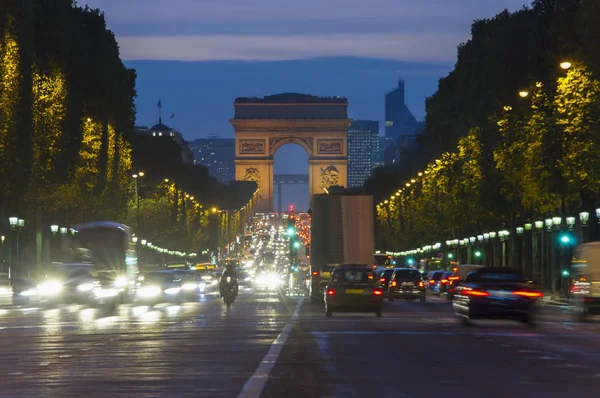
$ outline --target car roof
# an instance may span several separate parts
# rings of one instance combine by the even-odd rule
[[[333,270],[340,270],[338,269],[347,270],[366,270],[373,271],[372,267],[368,265],[364,264],[343,264],[338,266]]]

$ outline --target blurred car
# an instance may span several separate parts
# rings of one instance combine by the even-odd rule
[[[246,286],[250,286],[252,283],[253,278],[250,274],[247,269],[241,268],[236,268],[235,271],[237,275],[238,283],[239,285]]]
[[[439,294],[442,277],[445,271],[441,270],[436,270],[434,271],[430,271],[427,275],[427,287],[430,292]]]
[[[462,284],[458,287],[453,302],[454,314],[463,319],[464,324],[469,324],[472,319],[503,319],[514,320],[533,325],[537,301],[543,297],[543,293],[528,279],[523,276],[519,270],[501,267],[485,267],[469,273]]]
[[[388,291],[391,278],[395,270],[396,269],[382,269],[377,273],[378,279],[381,285],[384,292]]]
[[[325,312],[326,316],[331,316],[335,312],[374,312],[378,317],[382,317],[382,305],[384,292],[371,266],[363,265],[348,264],[336,267],[332,273],[331,280],[326,287],[324,295],[325,307]]]
[[[174,302],[179,303],[185,301],[181,275],[176,271],[164,270],[166,271],[157,271],[149,272],[144,275],[136,294],[136,298],[138,302],[150,305],[166,302]]]
[[[448,291],[448,287],[450,286],[451,277],[455,274],[454,273],[453,271],[445,271],[442,275],[439,284],[439,292],[440,296],[445,295],[447,295]]]
[[[190,302],[197,301],[198,295],[204,293],[206,287],[204,282],[200,278],[200,277],[196,271],[184,270],[177,270],[173,272],[175,278],[179,278],[179,280],[175,279],[174,280],[179,282],[181,289],[180,295],[181,295],[183,301]]]
[[[447,277],[448,283],[446,290],[446,298],[450,301],[452,301],[457,289],[457,288],[470,272],[478,270],[485,267],[483,265],[473,264],[461,264],[454,268],[453,274]]]
[[[408,299],[419,299],[421,303],[426,301],[426,289],[421,274],[418,270],[410,268],[400,268],[395,270],[391,277],[389,288],[388,297],[389,301],[393,301],[395,298]]]

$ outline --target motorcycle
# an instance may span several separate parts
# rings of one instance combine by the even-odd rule
[[[225,285],[223,290],[222,297],[224,301],[227,306],[227,308],[230,308],[230,305],[234,302],[236,298],[238,293],[238,289],[236,284],[234,284],[231,277],[227,277],[225,281]]]

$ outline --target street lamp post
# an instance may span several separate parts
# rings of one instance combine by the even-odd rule
[[[135,185],[136,208],[137,213],[136,220],[136,233],[138,234],[140,233],[139,228],[140,230],[140,204],[138,181],[138,177],[142,177],[144,176],[144,172],[140,172],[132,175]]]
[[[13,277],[12,276],[13,270],[13,266],[18,269],[20,265],[20,249],[19,238],[20,232],[23,228],[25,224],[25,220],[17,217],[9,217],[9,222],[10,228],[13,233],[15,237],[15,257],[14,262],[11,254],[11,263],[9,266],[9,276]]]

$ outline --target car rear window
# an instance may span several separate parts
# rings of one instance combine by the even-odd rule
[[[443,272],[437,272],[433,273],[433,274],[431,278],[433,280],[438,281],[442,278]]]
[[[395,278],[418,278],[420,277],[420,273],[416,270],[397,270],[395,274]]]
[[[510,272],[476,272],[470,273],[467,277],[467,281],[495,282],[517,282],[524,281],[527,279],[519,273],[515,272]]]
[[[366,270],[337,270],[333,272],[332,282],[369,282],[374,280],[374,273],[370,271]]]

